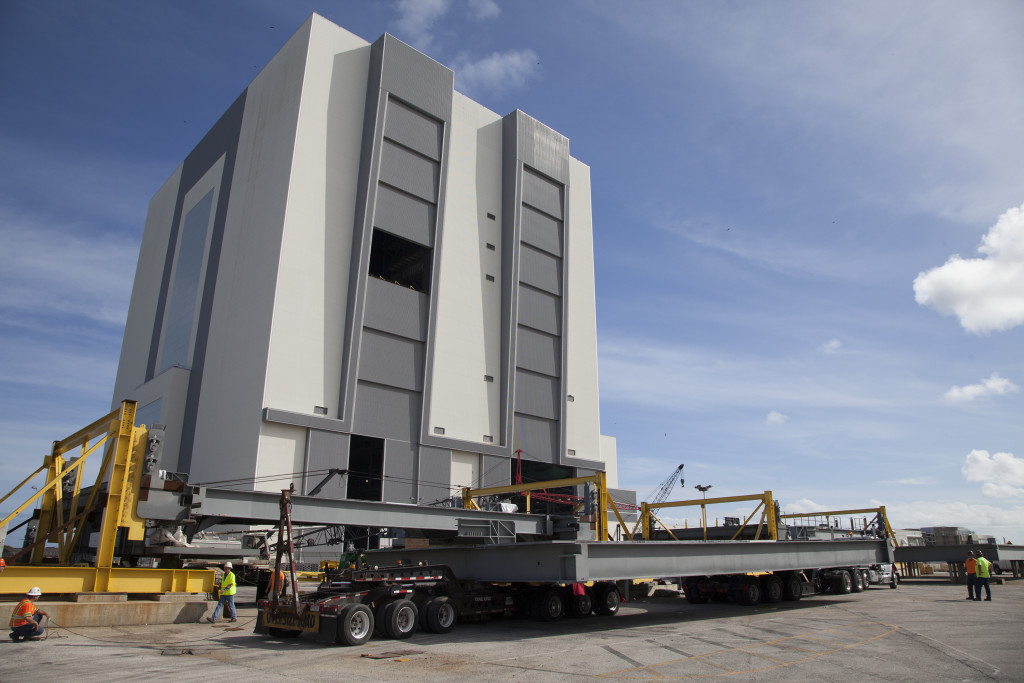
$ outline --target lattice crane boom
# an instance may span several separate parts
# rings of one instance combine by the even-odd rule
[[[668,497],[673,489],[678,476],[680,487],[684,486],[684,481],[682,474],[684,468],[684,464],[680,464],[659,486],[652,494],[648,496],[650,504],[656,504],[664,502]]]

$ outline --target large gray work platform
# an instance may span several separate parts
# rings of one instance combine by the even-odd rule
[[[963,562],[970,551],[982,551],[987,560],[1006,562],[1008,567],[1011,561],[1024,562],[1024,546],[1011,545],[979,544],[960,544],[952,545],[899,546],[895,550],[895,557],[897,562]]]
[[[836,567],[862,566],[891,562],[891,550],[884,540],[843,540],[839,541],[662,541],[640,542],[552,541],[485,546],[368,551],[366,560],[372,565],[414,564],[420,563],[449,565],[457,577],[492,582],[570,582],[707,575]]]

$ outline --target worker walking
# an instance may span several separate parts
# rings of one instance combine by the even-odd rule
[[[969,600],[974,600],[974,590],[976,583],[976,572],[977,562],[972,551],[967,551],[967,558],[964,563],[966,572],[966,576],[968,595],[966,599]],[[980,598],[980,592],[978,597]]]
[[[44,630],[40,623],[43,617],[50,618],[47,613],[35,607],[32,600],[41,597],[41,590],[37,587],[33,587],[27,592],[27,597],[19,602],[12,613],[10,624],[11,632],[9,636],[12,641],[19,642],[25,639],[35,639],[44,634]]]
[[[220,584],[218,604],[211,617],[207,617],[207,621],[211,623],[216,623],[223,609],[230,622],[237,622],[237,616],[234,601],[234,597],[237,591],[236,578],[232,570],[234,565],[229,561],[224,563],[223,568],[223,573]]]
[[[975,600],[978,601],[982,600],[981,595],[981,590],[983,586],[986,593],[985,601],[991,601],[991,592],[989,584],[991,562],[986,559],[982,553],[976,551],[977,559],[975,593]]]

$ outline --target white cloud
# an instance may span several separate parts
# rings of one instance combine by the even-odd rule
[[[400,37],[418,50],[425,52],[432,48],[434,43],[433,29],[438,20],[447,13],[450,5],[449,0],[399,0],[397,7],[399,17],[395,24]]]
[[[800,514],[820,512],[828,508],[807,498],[803,498],[791,503],[785,504],[780,506],[784,514]]]
[[[459,57],[452,67],[455,72],[456,86],[461,92],[472,93],[484,91],[493,92],[503,92],[520,87],[536,72],[539,61],[538,55],[533,50],[524,49],[501,52],[497,52],[478,60],[472,60],[466,57]]]
[[[968,481],[979,482],[987,482],[997,485],[997,487],[989,490],[1005,491],[1004,487],[1015,487],[1024,486],[1024,459],[1016,458],[1012,453],[998,452],[991,456],[987,450],[973,450],[966,458],[961,470],[962,474]],[[983,492],[987,495],[1001,495],[986,493],[983,488]]]
[[[943,395],[948,402],[967,402],[986,397],[1002,395],[1019,391],[1018,386],[1008,379],[1002,377],[997,373],[993,373],[990,377],[981,381],[981,383],[963,386],[954,386]]]
[[[766,424],[773,425],[782,424],[789,420],[788,416],[772,409],[767,415],[765,420]]]
[[[944,315],[957,315],[965,330],[978,334],[998,330],[1006,330],[1024,323],[1024,205],[1006,210],[983,239],[978,249],[983,257],[967,259],[954,255],[943,265],[919,274],[914,282],[915,297],[918,303],[932,308]]]
[[[479,20],[493,19],[500,15],[501,11],[497,3],[492,0],[468,0],[468,4],[471,11],[475,18]]]
[[[52,313],[81,316],[100,322],[120,325],[124,322],[138,250],[138,242],[109,235],[96,235],[85,228],[72,225],[59,226],[44,224],[37,218],[2,212],[0,216],[0,308],[11,322],[12,312],[18,316]]]
[[[842,348],[842,342],[839,340],[834,338],[819,347],[821,352],[827,355],[831,355],[838,354]]]
[[[1016,487],[1006,484],[998,484],[989,482],[982,485],[982,492],[985,496],[997,498],[1020,497],[1024,497],[1024,488]]]

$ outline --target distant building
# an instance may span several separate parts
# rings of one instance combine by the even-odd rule
[[[444,500],[460,485],[510,484],[516,453],[522,451],[524,477],[537,480],[607,471],[612,486],[617,482],[615,440],[600,434],[594,274],[589,167],[569,155],[569,139],[518,110],[502,117],[453,90],[454,72],[389,35],[369,43],[314,14],[276,55],[179,166],[149,204],[113,399],[139,401],[137,423],[168,425],[161,469],[186,473],[192,482],[236,481],[239,488],[309,491],[330,467],[356,472],[320,495],[405,503]]]

